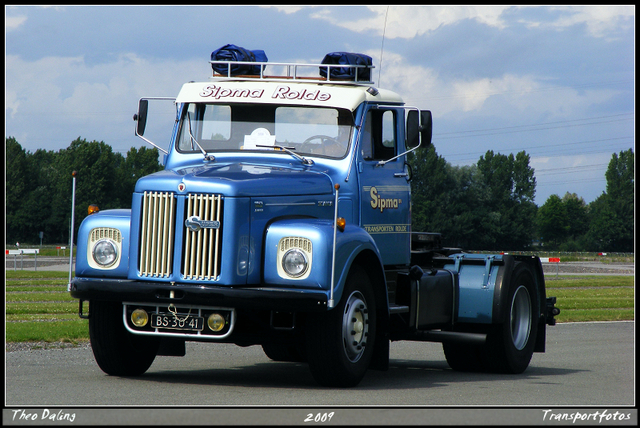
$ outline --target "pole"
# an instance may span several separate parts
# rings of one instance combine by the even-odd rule
[[[335,192],[335,203],[334,222],[333,239],[332,262],[331,272],[330,291],[330,298],[328,304],[328,308],[334,308],[334,282],[336,250],[336,237],[337,233],[338,205],[338,196],[340,185],[338,184],[334,184]]]
[[[69,273],[68,291],[72,290],[71,289],[72,272],[73,262],[73,248],[74,226],[74,217],[75,197],[76,181],[77,171],[73,171],[72,174],[73,179],[72,186],[72,196],[71,219],[70,242],[70,248]]]

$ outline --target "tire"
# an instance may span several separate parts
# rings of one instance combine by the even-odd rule
[[[376,334],[376,305],[370,280],[364,269],[355,265],[348,277],[339,304],[334,309],[318,314],[310,314],[307,323],[307,357],[312,375],[320,385],[332,387],[352,387],[360,383],[367,370],[372,358]]]
[[[128,332],[123,323],[122,304],[117,302],[91,301],[89,323],[90,340],[95,359],[98,365],[106,374],[114,376],[139,376],[146,372],[156,357],[160,342],[158,338],[134,335]]]
[[[534,276],[529,265],[523,262],[516,262],[507,293],[507,310],[503,311],[501,323],[493,327],[487,338],[487,353],[490,370],[494,372],[516,374],[524,372],[530,363],[533,353],[536,340],[538,326],[539,302]]]
[[[262,347],[264,352],[271,360],[279,362],[306,362],[305,349],[300,349],[294,345],[272,344],[263,344]]]
[[[536,316],[539,312],[539,306],[533,273],[528,265],[522,262],[516,262],[510,283],[506,289],[507,295],[507,309],[503,312],[501,320],[495,325],[489,327],[487,331],[487,339],[485,345],[475,345],[443,343],[443,348],[446,360],[451,368],[458,371],[464,371],[504,373],[516,374],[524,372],[528,366],[533,354],[538,325]],[[478,326],[478,332],[483,329]]]
[[[469,372],[479,372],[486,371],[486,367],[484,353],[484,347],[482,346],[453,343],[445,343],[443,345],[443,349],[447,363],[454,371]]]

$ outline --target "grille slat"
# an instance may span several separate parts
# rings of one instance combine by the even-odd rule
[[[169,277],[172,273],[173,243],[175,211],[176,207],[174,194],[169,192],[144,192],[142,207],[139,261],[139,268],[141,276],[156,277]]]
[[[220,260],[221,256],[220,226],[222,218],[222,196],[207,194],[189,194],[187,200],[186,219],[196,216],[199,221],[210,222],[217,222],[218,227],[201,227],[195,231],[185,226],[185,242],[183,266],[183,274],[186,279],[203,279],[207,280],[216,279],[219,275]]]
[[[122,242],[121,234],[119,230],[114,228],[96,228],[91,231],[90,236],[90,242],[94,243],[103,238],[108,238],[113,240],[118,243]]]
[[[188,194],[185,199],[185,217],[178,226],[184,228],[184,244],[182,258],[183,274],[185,279],[206,280],[214,280],[220,275],[221,242],[222,196],[209,194]],[[139,264],[140,275],[147,277],[168,277],[172,275],[172,269],[175,240],[177,199],[172,192],[145,192],[143,197],[141,222]],[[195,222],[198,226],[195,231],[184,224],[186,219],[197,217]],[[212,222],[217,222],[217,227],[212,227]]]
[[[310,240],[306,238],[296,237],[289,237],[281,239],[280,244],[280,251],[284,252],[289,249],[294,248],[299,248],[311,254],[312,250],[312,245]]]

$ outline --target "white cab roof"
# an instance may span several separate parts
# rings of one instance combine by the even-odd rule
[[[266,79],[246,80],[220,79],[213,79],[208,82],[192,82],[184,84],[176,99],[176,103],[228,103],[232,102],[300,105],[333,107],[354,110],[364,101],[398,104],[404,103],[397,93],[381,89],[371,90],[371,86],[357,85],[304,83],[299,80],[289,82],[285,81],[270,81]]]

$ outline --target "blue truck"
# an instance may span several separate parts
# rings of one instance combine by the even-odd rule
[[[407,160],[408,153],[431,144],[432,113],[406,105],[398,94],[376,87],[371,80],[372,65],[325,61],[315,64],[253,62],[247,75],[233,72],[247,61],[211,61],[214,71],[207,81],[185,83],[174,102],[175,123],[167,150],[144,137],[150,98],[140,98],[134,133],[164,152],[164,170],[137,180],[130,209],[96,211],[84,219],[78,230],[75,276],[69,285],[71,295],[79,301],[79,316],[89,320],[90,341],[97,364],[108,375],[137,376],[147,371],[157,355],[185,356],[187,341],[260,346],[271,360],[306,362],[320,386],[355,387],[369,370],[388,370],[390,342],[401,340],[441,342],[447,362],[454,370],[521,373],[528,367],[533,353],[545,351],[546,325],[555,325],[555,298],[546,296],[542,266],[539,257],[502,254],[477,254],[442,247],[440,234],[411,231],[411,169]]]

